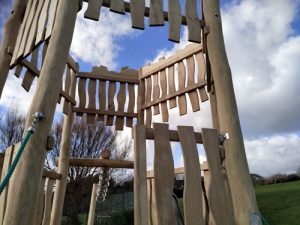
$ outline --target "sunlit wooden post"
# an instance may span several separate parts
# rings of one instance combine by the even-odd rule
[[[249,170],[244,147],[243,139],[234,91],[230,67],[228,61],[225,49],[222,27],[219,0],[203,0],[203,11],[206,24],[209,28],[209,32],[207,35],[207,49],[210,62],[216,90],[217,104],[217,110],[219,118],[219,124],[221,133],[229,133],[230,138],[223,143],[226,151],[226,160],[225,164],[233,199],[235,218],[237,224],[250,225],[251,223],[251,218],[259,215],[256,199],[253,187],[251,182]]]
[[[8,52],[13,52],[21,23],[22,23],[26,7],[28,0],[14,0],[14,4],[9,17],[4,26],[2,41],[0,49],[0,98],[8,75],[9,69],[10,64],[12,56]],[[1,5],[3,4],[5,3],[1,3]]]
[[[7,225],[34,224],[34,213],[37,206],[38,195],[40,188],[46,152],[45,149],[47,138],[51,129],[57,101],[61,87],[62,79],[69,52],[73,34],[77,13],[79,9],[79,0],[66,0],[59,1],[57,14],[51,38],[49,44],[43,67],[42,67],[37,89],[33,98],[26,122],[26,129],[31,125],[32,119],[32,115],[36,112],[40,111],[44,113],[45,117],[38,125],[36,131],[32,136],[27,145],[17,168],[15,172],[15,178],[12,182],[12,187],[14,194],[9,202],[3,224]]]

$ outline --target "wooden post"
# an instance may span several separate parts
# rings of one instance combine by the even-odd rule
[[[93,184],[92,192],[91,197],[89,212],[88,216],[88,220],[87,225],[94,225],[94,221],[96,206],[97,194],[98,184]]]
[[[240,125],[239,118],[233,86],[231,73],[225,49],[222,27],[219,0],[203,0],[203,11],[206,24],[209,28],[209,32],[207,36],[207,43],[208,55],[211,65],[217,97],[217,109],[219,117],[220,133],[229,133],[230,139],[224,142],[224,146],[226,150],[226,161],[225,163],[233,199],[235,218],[237,224],[249,225],[256,224],[256,223],[250,221],[259,215],[256,199],[253,187],[251,182],[249,170],[245,152],[242,133]]]
[[[12,56],[8,52],[13,52],[21,23],[22,23],[26,7],[28,0],[14,0],[14,4],[9,17],[5,24],[3,34],[3,38],[2,43],[0,49],[0,98],[8,75],[9,69],[10,64]]]
[[[79,7],[79,0],[65,0],[59,2],[56,20],[51,38],[49,44],[43,67],[42,67],[37,89],[33,98],[26,122],[26,131],[32,121],[32,115],[36,112],[40,111],[44,113],[46,117],[38,124],[36,131],[31,137],[26,147],[15,172],[15,178],[12,182],[12,187],[14,194],[9,202],[3,225],[34,224],[34,213],[37,206],[38,195],[40,188],[41,180],[46,152],[45,149],[48,135],[49,135],[58,98],[62,83],[62,78],[68,56],[73,34],[77,14]]]

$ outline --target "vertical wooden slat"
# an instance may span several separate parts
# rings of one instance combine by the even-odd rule
[[[106,82],[102,80],[99,80],[98,98],[99,102],[99,109],[105,111],[106,111]],[[98,120],[103,121],[104,121],[104,115],[98,115]]]
[[[93,184],[92,188],[92,192],[91,197],[89,210],[88,217],[87,225],[94,225],[95,213],[96,208],[97,194],[98,184]]]
[[[216,224],[213,217],[212,213],[209,208],[209,198],[208,196],[210,192],[210,183],[211,177],[210,179],[210,174],[209,170],[205,170],[203,175],[204,181],[204,185],[206,192],[205,191],[205,196],[207,199],[207,204],[204,212],[205,214],[205,219],[206,223],[204,224],[212,225],[216,225]],[[207,163],[206,161],[205,163]]]
[[[168,12],[168,16],[169,22],[168,26],[169,40],[179,43],[180,41],[180,30],[182,19],[180,1],[178,0],[168,0],[168,8],[169,8]]]
[[[117,12],[115,13],[125,14],[125,8],[124,1],[122,0],[111,0],[110,5],[110,11]]]
[[[201,82],[205,82],[205,63],[204,56],[202,52],[198,53],[195,56],[197,64],[198,72],[198,82],[203,83]],[[204,102],[208,100],[209,99],[205,89],[205,87],[199,89],[200,99],[201,97],[201,102]]]
[[[4,161],[2,169],[1,181],[3,180],[6,175],[9,168],[11,164],[13,157],[14,149],[14,145],[11,145],[5,152],[5,154]],[[8,194],[9,184],[8,184],[3,191],[0,196],[0,224],[4,223],[3,222],[6,209]]]
[[[35,77],[35,75],[30,72],[32,71],[27,70],[24,76],[22,83],[23,88],[27,91],[29,91],[33,81]],[[34,50],[31,56],[31,65],[35,66],[36,67],[37,67],[38,59],[38,48]]]
[[[42,63],[41,68],[43,66],[44,60],[47,52],[48,46],[48,42],[46,42],[48,41],[44,42],[42,53]]]
[[[159,220],[158,215],[160,213],[156,208],[157,203],[156,202],[155,193],[155,189],[154,187],[155,183],[155,179],[153,178],[149,180],[151,180],[151,224],[153,225],[157,225],[159,224]]]
[[[30,10],[33,0],[29,0],[27,4],[26,9],[22,23],[20,27],[16,41],[16,42],[15,46],[14,51],[11,62],[11,65],[13,65],[15,64],[18,53],[18,51],[20,47],[21,42],[23,37],[25,28],[28,18]]]
[[[44,0],[39,0],[38,3],[35,13],[31,28],[29,34],[26,44],[24,52],[24,57],[25,57],[30,54],[34,46],[35,41],[37,33],[38,24],[40,17],[42,9],[43,6],[45,2]]]
[[[200,165],[198,152],[193,127],[182,126],[178,126],[178,133],[182,150],[184,162],[184,175],[185,179],[184,192],[184,216],[185,224],[188,225],[200,224],[204,224],[204,218],[202,212],[203,212],[202,199],[202,192],[201,173],[199,169]]]
[[[118,106],[118,111],[119,113],[123,113],[124,111],[125,102],[126,98],[126,83],[121,82],[120,85],[119,92],[117,96]],[[116,119],[116,126],[115,124],[116,130],[123,130],[124,122],[124,117],[117,116]]]
[[[88,90],[89,99],[88,106],[89,109],[96,109],[96,80],[94,79],[89,79]],[[95,119],[95,114],[87,114],[87,122],[90,123],[94,123]]]
[[[89,0],[88,3],[88,5],[87,9],[84,14],[84,18],[86,18],[97,21],[99,20],[101,8],[103,1],[104,0]]]
[[[26,20],[26,25],[24,31],[22,39],[18,52],[17,56],[17,60],[21,58],[23,55],[27,41],[28,41],[28,37],[32,27],[32,24],[36,10],[37,4],[38,1],[33,1],[31,6],[27,21]]]
[[[153,225],[152,220],[152,180],[153,179],[149,178],[147,180],[147,198],[148,214],[148,225]]]
[[[134,174],[134,213],[134,225],[148,225],[148,216],[147,185],[147,176],[146,143],[146,133],[144,125],[137,125],[133,127],[134,149],[134,169],[135,167]]]
[[[43,218],[42,225],[49,225],[50,223],[51,211],[52,205],[53,189],[55,181],[49,178],[47,178],[46,185],[45,195],[44,212]]]
[[[181,90],[185,88],[186,72],[185,67],[183,61],[182,61],[178,63],[178,76],[179,90]],[[185,94],[178,96],[178,102],[180,115],[185,115],[187,112],[187,107],[186,96]]]
[[[230,216],[231,210],[227,207],[229,207],[229,203],[227,201],[225,188],[223,176],[222,172],[220,155],[219,150],[219,145],[218,134],[217,130],[213,129],[202,129],[202,135],[203,143],[207,159],[207,161],[210,173],[210,184],[209,188],[208,197],[210,205],[210,210],[214,218],[216,225],[229,225],[235,223],[232,221],[230,221],[231,215]]]
[[[157,100],[160,96],[160,89],[158,79],[159,81],[159,74],[157,73],[152,76],[153,80],[153,99]],[[160,113],[159,106],[159,104],[153,106],[153,114],[156,115]]]
[[[149,78],[145,78],[146,87],[146,91],[145,102],[146,104],[151,102],[152,85],[151,77],[147,77]],[[152,117],[152,111],[151,107],[150,107],[146,109],[146,127],[150,128],[151,127]]]
[[[127,110],[128,112],[132,113],[134,112],[135,102],[135,91],[134,87],[135,88],[134,84],[132,84],[128,83],[128,91],[129,97],[128,106],[128,110]],[[126,126],[128,127],[132,127],[133,119],[134,118],[128,118],[127,116],[126,121]]]
[[[189,56],[191,57],[187,58],[188,76],[187,86],[195,84],[195,67],[194,58],[193,56]],[[188,93],[192,107],[193,112],[199,111],[200,110],[200,106],[198,94],[197,90],[195,90]]]
[[[23,66],[22,66],[19,64],[17,64],[15,68],[14,74],[18,79],[20,77],[22,70]]]
[[[149,24],[151,26],[160,26],[164,25],[163,5],[163,0],[150,0],[150,7]]]
[[[43,176],[41,183],[39,193],[37,206],[35,214],[35,224],[33,225],[40,225],[42,223],[44,211],[44,204],[45,200],[44,195],[45,182],[46,180]]]
[[[131,0],[130,3],[130,12],[132,23],[132,28],[140,29],[144,30],[144,20],[145,4],[145,0]]]
[[[160,73],[160,83],[162,91],[162,96],[166,96],[167,94],[167,83],[166,70],[162,70]],[[162,120],[164,122],[168,122],[169,118],[168,110],[167,105],[167,101],[161,103]]]
[[[201,43],[201,28],[199,20],[197,13],[197,1],[195,0],[185,0],[185,11],[188,29],[188,40],[191,41],[199,43]]]
[[[49,38],[51,35],[54,24],[55,19],[56,15],[57,8],[59,0],[51,0],[49,8],[48,17],[47,23],[45,36],[45,40]]]
[[[35,43],[36,47],[38,45],[44,40],[46,28],[46,23],[48,15],[48,11],[50,3],[51,0],[44,0],[45,2],[42,9],[40,17],[38,22],[37,33]]]
[[[109,81],[111,82],[109,82],[108,93],[108,111],[112,112],[115,111],[114,98],[116,90],[116,82]],[[112,126],[113,124],[114,116],[107,116],[106,125],[108,126]]]
[[[79,107],[82,108],[86,108],[86,79],[82,78],[79,79],[78,87],[79,103]],[[78,116],[82,116],[82,115],[77,113]]]
[[[173,65],[168,68],[168,80],[169,90],[169,94],[171,94],[175,92],[176,91],[175,87],[174,70],[175,65]],[[169,108],[171,109],[176,107],[177,106],[176,97],[174,98],[169,100]]]
[[[66,69],[65,85],[64,83],[65,88],[64,89],[67,94],[69,94],[71,82],[71,73],[70,69],[71,70],[69,66],[67,64]],[[64,98],[63,109],[63,113],[67,115],[69,115],[70,111],[69,113],[69,105],[67,100],[65,99]]]
[[[157,213],[158,224],[162,225],[165,224],[169,224],[171,225],[176,224],[175,215],[172,206],[172,199],[174,176],[174,164],[173,160],[171,147],[169,139],[168,140],[169,135],[168,124],[162,124],[154,123],[154,178],[154,190],[155,200],[153,208]]]

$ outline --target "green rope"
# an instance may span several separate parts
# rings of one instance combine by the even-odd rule
[[[22,142],[20,147],[10,167],[9,168],[7,173],[5,177],[1,183],[0,186],[0,196],[8,183],[16,167],[21,156],[28,141],[30,137],[33,133],[33,130],[29,129],[31,130],[28,130],[26,135],[23,141]]]
[[[262,214],[259,215],[261,215],[262,223],[264,225],[270,225],[266,219],[264,218]]]

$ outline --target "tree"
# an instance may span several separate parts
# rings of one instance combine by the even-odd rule
[[[101,122],[97,122],[93,124],[87,124],[85,119],[78,117],[74,120],[72,132],[72,138],[70,154],[71,157],[86,158],[99,158],[103,150],[108,150],[110,153],[112,159],[126,159],[131,149],[130,141],[124,141],[122,144],[120,140],[121,137],[118,132],[113,131],[108,127],[107,127]],[[100,168],[82,167],[69,167],[68,182],[65,201],[64,214],[71,218],[71,224],[76,225],[79,223],[78,216],[81,212],[87,212],[89,207],[90,195],[92,188],[92,184],[98,182],[100,172]],[[62,134],[63,120],[59,120],[53,127],[52,134],[55,140],[55,145],[53,150],[49,152],[45,164],[48,169],[53,169],[55,164],[55,160],[59,155],[61,138]],[[125,173],[119,170],[110,170],[109,176],[108,180],[123,180],[119,178],[124,177]]]

